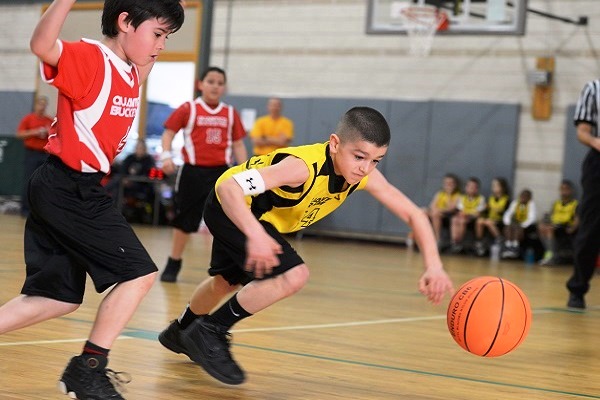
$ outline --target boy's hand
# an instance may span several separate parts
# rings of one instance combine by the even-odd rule
[[[428,300],[434,304],[439,304],[447,291],[450,295],[454,294],[454,288],[452,282],[446,272],[442,269],[429,269],[424,272],[419,281],[419,291],[428,298]]]
[[[270,274],[273,268],[279,266],[279,260],[277,255],[282,253],[281,245],[265,232],[247,237],[246,248],[246,259],[245,270],[254,273],[254,276],[259,279]]]

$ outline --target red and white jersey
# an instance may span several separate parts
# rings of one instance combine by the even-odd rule
[[[184,103],[174,111],[164,123],[164,128],[177,132],[183,128],[184,140],[184,147],[182,151],[185,163],[206,167],[233,165],[232,143],[244,138],[246,134],[239,116],[232,106],[221,102],[213,109],[199,97],[193,101]]]
[[[61,49],[60,59],[56,68],[42,62],[41,71],[42,79],[58,88],[57,124],[50,133],[46,149],[49,153],[57,156],[69,167],[84,173],[109,172],[111,163],[119,152],[123,149],[139,105],[139,74],[136,66],[128,63],[120,58],[101,42],[85,39],[78,42],[70,42],[58,41]]]

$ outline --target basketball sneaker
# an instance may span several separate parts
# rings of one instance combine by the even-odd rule
[[[199,317],[185,329],[181,333],[180,338],[181,352],[185,354],[193,361],[198,364],[209,374],[216,379],[226,384],[235,385],[245,382],[245,374],[232,357],[229,349],[231,336],[227,329],[219,325],[206,321],[205,317]]]
[[[74,399],[105,400],[124,400],[120,393],[123,389],[120,385],[128,383],[132,380],[127,373],[117,372],[106,368],[107,360],[94,357],[85,357],[80,355],[72,358],[65,370],[59,382],[59,389],[65,394]]]
[[[570,293],[567,305],[568,308],[579,310],[584,310],[586,307],[584,296],[579,294],[574,293]]]
[[[173,320],[170,324],[165,330],[160,333],[158,338],[160,343],[165,347],[170,350],[178,354],[183,353],[189,356],[186,352],[184,347],[181,344],[181,338],[182,330],[178,320]]]
[[[182,260],[175,260],[169,257],[166,265],[161,275],[160,280],[163,282],[176,282],[178,274],[181,268],[182,264]]]

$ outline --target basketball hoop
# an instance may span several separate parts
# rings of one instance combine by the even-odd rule
[[[436,7],[428,5],[414,6],[409,5],[400,11],[400,16],[406,29],[410,44],[409,53],[416,56],[424,57],[430,54],[434,36],[438,30],[446,30],[448,27],[448,19],[447,15]]]

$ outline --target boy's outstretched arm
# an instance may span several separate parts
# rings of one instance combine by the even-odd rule
[[[57,40],[69,12],[76,0],[54,0],[40,19],[32,35],[30,42],[30,47],[33,53],[37,56],[44,62],[52,66],[57,66],[60,55],[60,49]]]
[[[412,229],[424,259],[425,271],[419,281],[419,290],[434,304],[440,303],[446,292],[453,294],[453,284],[444,269],[439,254],[435,237],[430,223],[424,212],[398,189],[388,182],[381,172],[375,169],[370,174],[365,189],[391,212],[409,225]]]
[[[266,231],[247,206],[243,190],[234,178],[230,177],[219,184],[215,189],[219,197],[221,205],[224,211],[234,224],[243,232],[247,239],[246,245],[247,255],[245,269],[253,272],[257,278],[261,278],[279,264],[277,254],[281,253],[281,247]],[[299,186],[307,180],[309,175],[308,168],[302,160],[293,156],[289,156],[277,164],[263,168],[257,170],[263,179],[265,190],[268,190],[285,185],[295,187]]]

